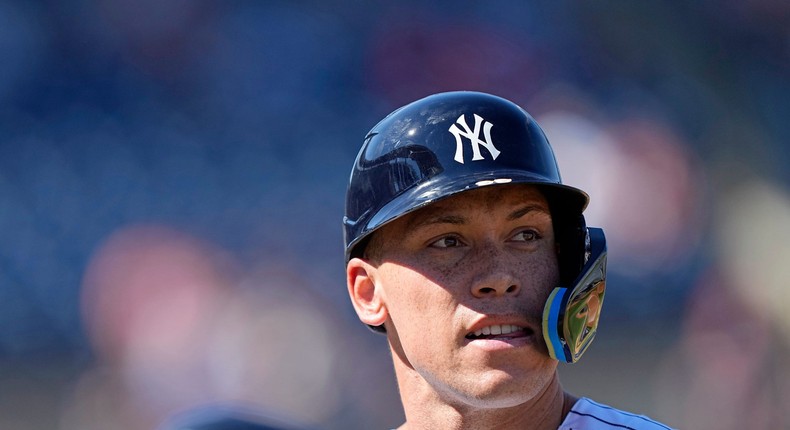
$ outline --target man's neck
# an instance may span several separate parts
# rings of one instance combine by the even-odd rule
[[[411,430],[431,428],[444,429],[492,429],[505,430],[509,429],[528,430],[556,430],[565,418],[574,404],[578,399],[562,390],[557,373],[536,397],[514,406],[498,408],[494,407],[476,407],[454,401],[447,401],[446,397],[437,392],[411,368],[403,374],[396,370],[403,405],[407,421],[398,429],[403,430]]]

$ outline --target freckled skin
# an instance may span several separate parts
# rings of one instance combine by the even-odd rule
[[[562,417],[562,393],[556,374],[557,362],[549,357],[540,332],[543,307],[550,292],[560,282],[552,222],[547,201],[536,188],[526,185],[498,185],[465,192],[442,200],[396,220],[375,233],[380,248],[371,273],[387,312],[386,327],[402,397],[408,420],[404,428],[432,425],[473,428],[483,423],[517,424],[526,429],[538,422],[550,424],[545,428],[556,428]],[[532,342],[516,348],[491,351],[472,346],[466,336],[472,323],[484,315],[513,315],[526,320],[533,331]]]

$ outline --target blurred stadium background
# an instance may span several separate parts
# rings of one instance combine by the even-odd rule
[[[520,103],[539,120],[556,149],[565,180],[592,193],[588,223],[605,227],[610,241],[609,291],[599,339],[580,364],[560,368],[565,385],[572,391],[688,429],[790,429],[790,168],[790,3],[781,0],[669,2],[592,1],[432,2],[305,2],[164,0],[0,1],[0,429],[147,429],[179,411],[217,402],[262,410],[325,429],[392,428],[402,417],[384,338],[370,333],[355,318],[345,294],[341,229],[345,181],[364,134],[384,115],[404,103],[437,91],[461,89],[489,91]]]

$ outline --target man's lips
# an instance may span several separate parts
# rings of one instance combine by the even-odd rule
[[[534,332],[531,328],[519,325],[511,324],[494,324],[490,325],[487,325],[468,333],[465,337],[470,340],[483,339],[510,339],[531,336]]]

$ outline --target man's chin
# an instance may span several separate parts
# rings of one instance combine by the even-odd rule
[[[516,372],[499,369],[490,369],[490,370],[465,377],[468,383],[463,386],[456,386],[455,393],[461,402],[471,407],[483,409],[516,407],[528,402],[541,394],[551,382],[553,378],[553,373],[540,372],[535,369],[529,370],[520,369]]]

